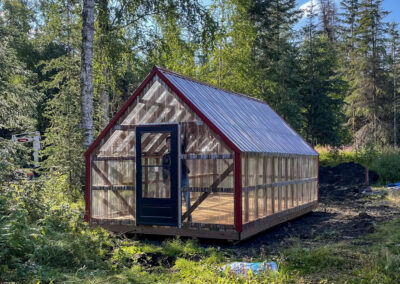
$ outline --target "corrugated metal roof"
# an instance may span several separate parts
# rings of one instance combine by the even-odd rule
[[[172,72],[159,68],[163,75],[177,88],[220,130],[243,152],[264,152],[307,155],[319,155],[274,111],[263,101],[243,95],[226,91],[200,82]]]

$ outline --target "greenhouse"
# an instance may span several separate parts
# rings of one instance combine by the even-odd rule
[[[95,226],[100,226],[115,232],[127,232],[141,234],[173,235],[234,240],[242,240],[278,224],[300,216],[315,209],[318,204],[318,154],[280,117],[264,102],[255,98],[223,90],[155,66],[152,71],[85,153],[86,163],[86,220]]]

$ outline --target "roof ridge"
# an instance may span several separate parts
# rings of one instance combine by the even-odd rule
[[[223,91],[230,94],[246,98],[247,99],[252,100],[257,102],[262,103],[269,106],[267,102],[266,102],[261,99],[233,91],[229,91],[216,86],[208,83],[206,83],[197,79],[195,79],[173,71],[167,69],[156,65],[155,67],[160,70],[171,74],[193,82],[219,90]]]

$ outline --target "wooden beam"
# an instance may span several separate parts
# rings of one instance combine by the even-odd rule
[[[249,221],[249,193],[247,192],[245,192],[244,201],[244,223],[250,222]],[[249,186],[249,172],[248,168],[249,160],[249,155],[245,155],[244,168],[244,184],[247,186]]]
[[[181,159],[190,160],[196,160],[201,159],[199,160],[208,159],[233,159],[235,155],[231,154],[181,154]]]
[[[97,156],[99,157],[95,157],[91,160],[96,161],[115,161],[128,160],[132,160],[134,161],[136,157],[134,156]]]
[[[255,164],[256,164],[254,169],[254,184],[258,185],[259,173],[259,156],[256,156],[255,159]],[[258,192],[260,190],[256,190],[254,193],[254,201],[253,199],[254,205],[254,209],[255,213],[254,217],[256,220],[259,216],[258,211],[258,197],[259,199]]]
[[[95,163],[92,163],[92,169],[95,170],[96,173],[103,179],[104,183],[105,183],[110,186],[112,185],[107,176],[99,169]]]
[[[183,187],[182,190],[182,192],[208,192],[210,193],[215,192],[234,193],[234,188],[230,188],[216,187],[213,188],[209,187]]]
[[[271,172],[272,170],[271,182],[274,183],[275,183],[276,179],[276,175],[275,177],[276,171],[275,162],[277,158],[278,157],[272,157],[272,167]],[[274,213],[275,213],[275,190],[274,186],[271,190],[271,212]],[[242,189],[243,192],[246,189]]]
[[[212,191],[208,192],[204,192],[194,203],[183,215],[182,217],[182,221],[184,221],[208,196]],[[234,163],[233,163],[211,184],[210,189],[218,188],[216,187],[233,171],[234,167]]]
[[[263,184],[266,184],[267,182],[267,161],[268,157],[264,156],[262,156],[263,162]],[[263,192],[262,196],[263,200],[263,216],[266,216],[267,214],[267,200],[268,198],[267,193],[267,189],[265,189],[261,192]]]
[[[293,184],[303,184],[310,183],[318,180],[316,179],[318,178],[306,178],[302,179],[289,181],[285,181],[268,184],[266,184],[254,186],[243,187],[243,192],[249,191],[248,192],[256,190],[260,188],[264,188],[277,187],[285,186]]]
[[[106,186],[92,186],[92,190],[109,190],[113,191],[118,190],[134,190],[135,188],[135,186],[131,185],[110,185]]]

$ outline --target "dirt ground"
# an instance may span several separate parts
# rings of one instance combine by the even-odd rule
[[[299,218],[273,228],[239,244],[235,249],[237,256],[260,257],[260,253],[273,254],[278,254],[280,250],[290,247],[296,242],[305,247],[311,247],[338,242],[343,240],[354,241],[361,245],[360,241],[354,239],[374,231],[374,224],[394,219],[395,216],[400,216],[400,208],[385,198],[384,191],[374,191],[368,194],[359,193],[364,186],[365,176],[365,171],[362,166],[352,163],[347,163],[332,167],[320,168],[320,206],[312,212]],[[376,174],[370,173],[370,180],[377,180]]]

